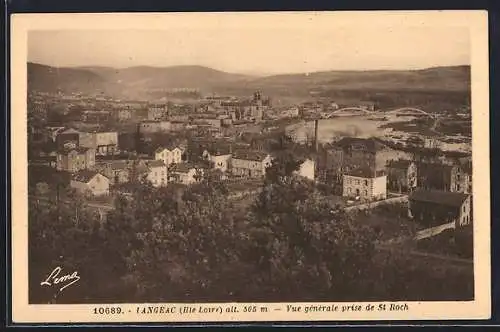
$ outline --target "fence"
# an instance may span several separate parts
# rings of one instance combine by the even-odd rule
[[[407,202],[408,200],[408,196],[406,195],[402,195],[404,196],[400,196],[386,199],[372,202],[345,207],[344,210],[345,212],[361,210],[370,209],[383,205],[388,204]]]
[[[448,229],[453,229],[457,226],[456,225],[454,221],[449,223],[425,229],[418,232],[417,233],[414,239],[419,240],[431,237],[439,234]]]

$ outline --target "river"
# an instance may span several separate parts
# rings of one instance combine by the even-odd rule
[[[323,119],[319,120],[318,135],[319,142],[324,143],[331,141],[334,137],[351,136],[364,138],[374,136],[384,136],[397,133],[390,128],[380,128],[380,126],[393,122],[398,122],[409,121],[416,118],[412,116],[381,115],[379,116],[367,115],[357,115],[355,116],[341,116],[329,119]],[[291,135],[298,141],[305,141],[309,137],[313,137],[314,131],[314,121],[303,122],[287,126],[287,133]]]
[[[404,116],[392,114],[387,115],[381,114],[379,115],[358,115],[340,116],[329,119],[323,119],[319,120],[318,135],[318,141],[321,143],[326,143],[341,137],[347,136],[352,137],[366,138],[375,136],[382,137],[398,142],[405,142],[409,136],[413,136],[416,134],[405,131],[395,130],[392,128],[380,128],[384,125],[397,122],[407,122],[418,118],[412,115]],[[314,121],[304,121],[287,126],[286,132],[298,142],[304,142],[308,140],[312,140],[314,136]],[[436,137],[435,142],[444,150],[466,151],[470,153],[471,147],[470,142],[466,142],[457,144],[449,144],[441,141]]]

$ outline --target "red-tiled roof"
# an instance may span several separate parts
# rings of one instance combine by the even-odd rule
[[[411,194],[409,198],[411,201],[426,202],[455,207],[460,207],[463,203],[470,195],[462,193],[432,190],[417,190]]]

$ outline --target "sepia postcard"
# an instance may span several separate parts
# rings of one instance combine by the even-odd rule
[[[372,321],[489,319],[490,315],[490,232],[488,22],[487,11],[380,11],[374,12],[269,12],[90,14],[14,14],[11,20],[12,318],[14,323],[62,323]]]

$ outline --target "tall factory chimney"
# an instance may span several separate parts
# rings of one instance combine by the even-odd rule
[[[318,152],[318,134],[319,120],[317,119],[315,119],[314,124],[314,147],[316,152]]]

